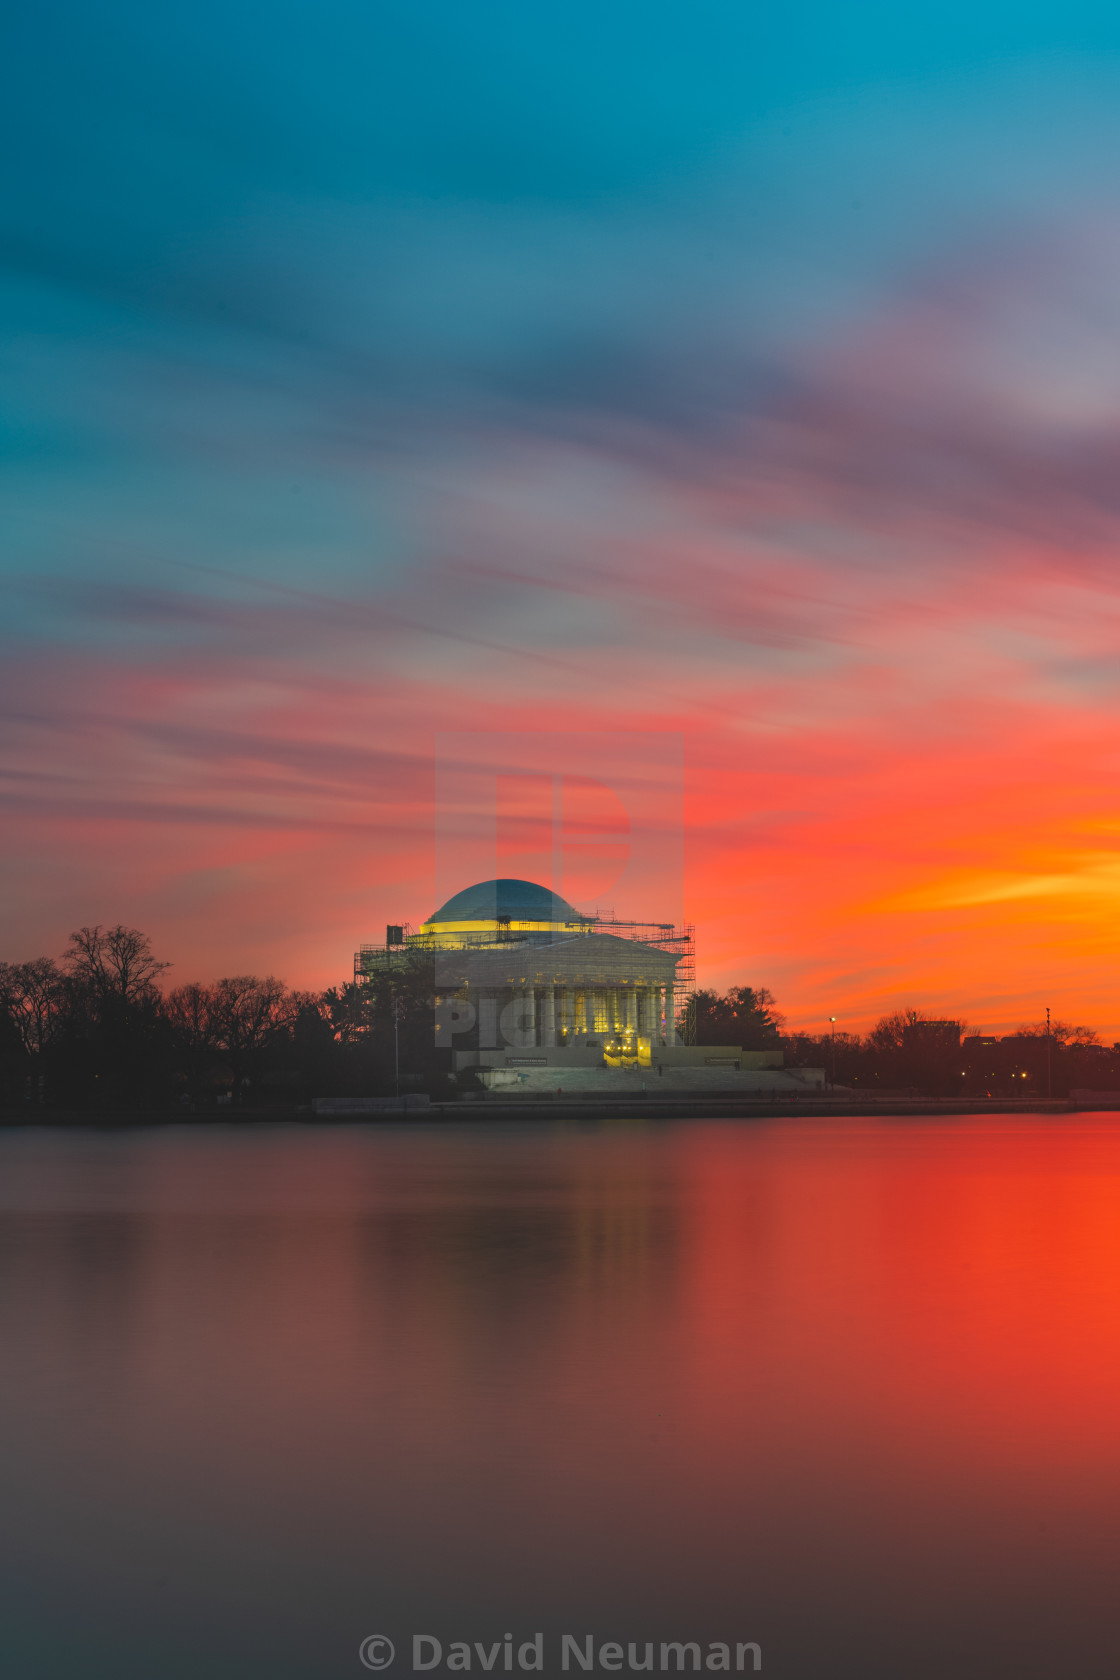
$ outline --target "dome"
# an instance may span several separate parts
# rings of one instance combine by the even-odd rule
[[[512,921],[556,923],[585,922],[591,919],[583,916],[562,898],[536,883],[514,878],[502,878],[475,884],[455,894],[429,918],[429,923],[457,923],[473,921],[494,921],[508,916]]]

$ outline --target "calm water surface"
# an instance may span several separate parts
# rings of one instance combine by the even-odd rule
[[[1116,1676],[1120,1654],[1120,1119],[306,1129],[208,1128],[86,1135],[52,1130],[0,1133],[0,1493],[3,1513],[0,1672],[17,1680],[77,1676],[124,1680],[322,1680],[359,1675],[362,1638],[384,1632],[399,1648],[389,1680],[411,1673],[411,1635],[486,1642],[545,1634],[546,1674],[559,1674],[559,1639],[758,1641],[766,1674],[791,1677]]]

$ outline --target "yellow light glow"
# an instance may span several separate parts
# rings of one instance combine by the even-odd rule
[[[550,931],[556,932],[575,931],[591,925],[590,920],[573,923],[565,921],[541,921],[499,920],[491,918],[482,920],[429,922],[421,925],[419,932],[426,935],[439,935],[450,932],[491,932],[495,933]]]

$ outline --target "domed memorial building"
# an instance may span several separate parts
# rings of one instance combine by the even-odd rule
[[[496,1070],[652,1068],[665,1072],[680,1068],[781,1068],[782,1053],[690,1044],[690,1003],[695,976],[693,931],[666,923],[625,922],[586,915],[547,888],[531,881],[505,878],[478,883],[455,894],[415,931],[405,923],[388,927],[385,946],[362,946],[355,958],[355,977],[360,981],[421,953],[432,952],[435,972],[437,1038],[451,1049],[455,1072],[474,1067],[491,1083],[506,1081]]]
[[[585,1051],[596,1064],[605,1058],[650,1063],[653,1049],[678,1044],[676,975],[679,953],[672,948],[689,940],[669,925],[641,929],[647,938],[627,937],[586,916],[546,888],[513,878],[480,883],[454,896],[422,926],[416,940],[427,942],[437,951],[437,986],[452,988],[456,1003],[472,1005],[479,1052]]]

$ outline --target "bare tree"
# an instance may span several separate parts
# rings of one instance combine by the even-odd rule
[[[173,989],[165,998],[165,1012],[175,1031],[177,1039],[207,1048],[215,1048],[217,1041],[213,1004],[213,990],[198,983],[193,983]]]
[[[112,928],[84,927],[70,935],[63,961],[72,979],[90,986],[98,995],[115,997],[132,1004],[152,995],[159,975],[172,965],[154,958],[149,937],[138,930],[118,924]]]
[[[192,1094],[197,1098],[209,1074],[220,1042],[220,1034],[214,1008],[214,988],[192,983],[172,990],[164,1000],[164,1011],[171,1028],[177,1051]]]
[[[18,964],[0,963],[0,1006],[6,1010],[18,1033],[26,1054],[38,1056],[48,1042],[57,1023],[63,1001],[63,974],[52,958],[42,957]]]
[[[239,1095],[248,1070],[260,1053],[278,1033],[288,1028],[298,1012],[297,994],[289,994],[283,982],[273,977],[239,976],[221,979],[210,989],[210,1003],[217,1045],[225,1054],[233,1071],[235,1100]]]
[[[1021,1038],[1044,1039],[1048,1037],[1058,1046],[1082,1048],[1101,1044],[1098,1031],[1085,1026],[1075,1025],[1059,1020],[1052,1021],[1049,1025],[1044,1021],[1026,1024],[1019,1027],[1015,1036]]]
[[[906,1046],[908,1037],[928,1023],[931,1018],[923,1011],[909,1007],[881,1017],[868,1035],[867,1042],[871,1049],[881,1055],[889,1055],[902,1052]]]

